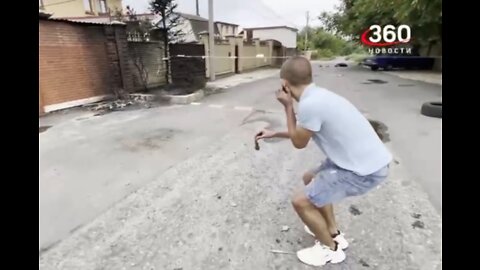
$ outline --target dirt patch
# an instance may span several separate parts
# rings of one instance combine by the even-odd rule
[[[418,220],[413,223],[412,224],[412,228],[413,228],[416,229],[414,228],[424,229],[425,226],[423,222]]]
[[[147,137],[137,139],[125,138],[120,139],[121,145],[126,149],[132,152],[147,151],[157,150],[161,148],[163,144],[171,140],[177,133],[182,132],[179,130],[162,128],[149,133]]]
[[[53,126],[40,126],[39,129],[39,133],[43,133],[44,132]]]
[[[355,205],[351,205],[349,208],[349,211],[352,215],[357,216],[362,214],[362,213]]]
[[[370,265],[362,259],[360,259],[359,262],[363,267],[369,267]]]
[[[377,79],[368,79],[367,82],[362,82],[362,84],[385,84],[389,82],[383,80]]]
[[[417,219],[421,218],[421,214],[416,213],[412,213],[411,216],[416,219]]]
[[[368,119],[370,120],[368,120],[375,131],[381,140],[385,143],[390,141],[390,137],[388,131],[388,127],[383,123],[379,121]]]

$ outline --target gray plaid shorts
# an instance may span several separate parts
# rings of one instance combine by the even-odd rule
[[[333,203],[336,203],[347,197],[362,195],[369,191],[381,183],[387,178],[389,171],[389,165],[370,175],[362,176],[350,171],[340,168],[327,158],[323,164],[311,171],[315,176],[313,180],[305,187],[305,194],[315,206],[320,207]]]

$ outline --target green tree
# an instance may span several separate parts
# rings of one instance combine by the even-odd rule
[[[297,42],[297,46],[299,50],[305,50],[305,34],[308,30],[308,43],[307,45],[308,49],[317,50],[320,57],[331,57],[337,55],[348,55],[355,52],[362,52],[363,50],[362,46],[358,42],[350,41],[343,37],[337,34],[333,34],[322,27],[315,28],[305,28],[300,31],[298,35]]]
[[[436,43],[441,43],[442,35],[441,29],[442,25],[442,11],[441,0],[343,0],[334,13],[325,13],[320,14],[319,18],[328,30],[345,35],[355,40],[359,40],[361,34],[373,24],[384,25],[391,24],[397,26],[403,24],[410,26],[412,31],[412,46],[430,47]]]
[[[150,3],[150,9],[153,14],[160,16],[160,19],[156,26],[163,31],[164,56],[166,60],[166,68],[165,77],[167,82],[169,82],[170,69],[169,52],[169,43],[180,42],[184,35],[180,27],[182,23],[182,19],[179,14],[175,12],[178,5],[175,0],[152,0]]]

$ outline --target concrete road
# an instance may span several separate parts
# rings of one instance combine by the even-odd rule
[[[275,129],[285,128],[284,116],[273,95],[279,80],[274,77],[231,88],[191,105],[162,107],[146,110],[118,112],[96,117],[81,114],[65,119],[41,119],[46,124],[50,123],[54,126],[40,135],[41,176],[40,183],[40,246],[47,249],[40,254],[40,269],[310,269],[298,262],[294,255],[270,253],[271,249],[294,251],[312,244],[313,240],[302,231],[302,226],[289,204],[290,194],[301,185],[300,175],[324,158],[312,143],[306,150],[294,150],[288,141],[276,140],[261,143],[261,151],[253,151],[253,134],[265,125]],[[325,267],[325,269],[441,269],[441,120],[419,115],[420,105],[426,101],[441,100],[441,89],[437,86],[410,81],[357,67],[343,68],[321,68],[314,62],[314,78],[317,83],[347,97],[370,118],[388,125],[391,141],[387,144],[396,158],[388,183],[364,197],[348,199],[337,207],[340,225],[351,243],[345,263]],[[379,79],[388,82],[383,84],[362,84],[368,79]],[[281,232],[282,226],[289,226],[289,231]]]

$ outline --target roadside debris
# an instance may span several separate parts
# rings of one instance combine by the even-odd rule
[[[424,229],[425,226],[423,222],[419,220],[415,221],[412,225],[413,230],[414,229],[417,228]]]
[[[270,250],[270,252],[277,254],[288,254],[295,255],[295,253],[293,252],[284,251],[280,250]]]
[[[282,227],[281,231],[284,232],[290,231],[288,230],[290,229],[289,226],[282,226]]]
[[[123,110],[127,107],[134,105],[140,106],[145,108],[149,108],[153,107],[155,102],[156,96],[151,94],[142,94],[136,93],[128,95],[125,99],[119,99],[84,105],[86,107],[92,111],[99,112],[95,116],[101,115],[106,113],[110,111],[116,111]]]
[[[412,212],[411,216],[416,219],[419,219],[421,216],[421,214],[413,213]]]
[[[337,63],[337,65],[336,63],[334,67],[347,67],[349,66],[345,63]]]
[[[232,202],[229,204],[233,207],[236,207],[238,205],[234,202]]]

